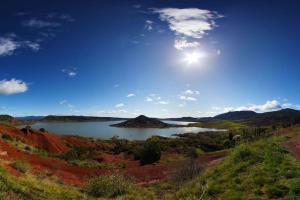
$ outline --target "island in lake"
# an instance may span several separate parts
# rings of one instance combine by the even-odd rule
[[[137,117],[120,123],[110,125],[115,127],[130,128],[163,128],[180,127],[184,127],[184,125],[173,124],[169,124],[161,121],[155,118],[150,118],[143,115],[141,115]]]

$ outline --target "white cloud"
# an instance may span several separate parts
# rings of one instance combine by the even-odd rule
[[[29,41],[25,41],[24,44],[28,47],[32,49],[34,51],[39,51],[40,49],[40,44],[39,44],[35,42]]]
[[[131,93],[127,95],[128,98],[136,96],[135,94]]]
[[[183,107],[186,106],[186,102],[184,102],[180,104],[179,103],[179,107]]]
[[[272,101],[268,101],[264,104],[260,105],[253,105],[249,107],[248,106],[248,110],[256,111],[258,112],[262,112],[274,110],[282,108],[282,107],[278,101],[276,100],[270,100]]]
[[[167,103],[169,102],[164,101],[160,101],[157,103],[165,105],[170,103]]]
[[[74,111],[73,108],[75,107],[66,100],[63,100],[59,102],[60,105],[64,105],[70,109],[70,111]]]
[[[0,81],[0,94],[5,95],[10,95],[19,93],[23,93],[27,91],[28,89],[28,87],[26,83],[20,80],[12,79],[10,80],[4,80]]]
[[[195,91],[189,89],[183,92],[185,93],[183,94],[188,95],[198,95],[201,93],[197,90],[193,90]]]
[[[39,43],[30,41],[24,41],[16,40],[16,36],[15,34],[11,34],[7,37],[0,37],[0,56],[4,56],[13,55],[16,50],[22,48],[29,48],[34,51],[39,51],[40,47]]]
[[[13,38],[6,38],[0,37],[0,56],[12,55],[16,49],[20,47],[20,44],[12,39]]]
[[[281,104],[279,101],[275,100],[271,100],[267,101],[263,104],[251,104],[246,106],[234,107],[223,107],[225,108],[217,107],[212,107],[212,110],[216,111],[213,113],[217,114],[235,111],[250,111],[261,112],[265,112],[277,110],[284,108],[293,108],[297,109],[297,105],[293,105],[289,103],[287,103]]]
[[[139,4],[135,4],[134,6],[133,4],[133,8],[134,8],[138,9],[142,7],[143,6]]]
[[[77,74],[77,69],[76,68],[73,68],[69,69],[64,69],[60,70],[64,73],[65,73],[70,77],[75,77]]]
[[[148,97],[146,97],[145,101],[150,102],[154,101],[153,100],[152,98]]]
[[[182,95],[179,97],[181,100],[188,101],[196,101],[198,100],[194,97],[186,96]]]
[[[179,95],[179,99],[185,101],[197,101],[197,98],[195,96],[200,94],[201,93],[197,90],[194,90],[188,89],[184,91],[182,95]]]
[[[23,26],[27,27],[38,28],[53,27],[57,27],[61,26],[61,24],[57,22],[46,21],[33,18],[33,19],[23,21],[22,24]]]
[[[145,23],[145,28],[149,31],[151,31],[153,28],[153,21],[149,20],[146,20]]]
[[[120,108],[126,106],[122,103],[118,103],[120,104],[116,104],[115,107],[116,108]]]
[[[216,26],[215,19],[223,17],[216,12],[203,9],[193,8],[186,8],[182,9],[176,8],[164,8],[160,9],[154,9],[153,12],[158,13],[161,20],[167,22],[170,29],[174,32],[176,36],[180,36],[181,40],[175,40],[174,48],[181,50],[185,48],[198,47],[200,43],[196,42],[188,42],[186,39],[182,40],[182,38],[188,38],[199,39],[204,37],[209,31],[213,30]]]
[[[193,42],[188,42],[187,40],[183,39],[176,39],[174,43],[174,47],[179,50],[182,50],[188,48],[196,48],[200,46],[200,43],[195,41]]]
[[[173,8],[164,8],[162,9],[154,9],[154,13],[159,13],[161,21],[167,21],[171,30],[175,32],[176,35],[180,35],[195,38],[202,38],[206,33],[206,32],[211,30],[216,27],[214,19],[223,17],[216,12],[207,10],[195,8],[187,8],[183,9]]]

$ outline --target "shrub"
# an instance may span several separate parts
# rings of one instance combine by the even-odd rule
[[[3,138],[1,139],[12,141],[13,139],[11,136],[5,133],[3,133],[1,137]]]
[[[43,132],[47,132],[44,128],[40,128],[39,131],[45,133]]]
[[[123,195],[128,192],[131,182],[127,181],[123,176],[119,175],[103,175],[105,176],[100,176],[96,178],[91,179],[84,188],[84,191],[89,195],[96,197],[104,197],[109,198],[116,197],[122,195]]]
[[[204,152],[202,149],[198,148],[193,148],[189,151],[188,156],[191,158],[197,158],[205,153]]]
[[[16,160],[12,165],[15,169],[23,173],[27,172],[30,168],[29,164],[26,162],[22,160]]]
[[[173,180],[177,185],[181,185],[188,181],[189,181],[195,178],[201,174],[205,166],[197,164],[196,161],[192,160],[190,160],[190,162],[185,163],[182,167],[178,168],[173,176]]]
[[[135,154],[135,158],[139,158],[142,165],[149,164],[153,163],[160,160],[161,154],[161,150],[159,145],[155,142],[147,141],[142,146]]]
[[[271,185],[266,188],[266,192],[269,198],[279,198],[285,196],[288,192],[289,190],[290,189],[283,185]]]

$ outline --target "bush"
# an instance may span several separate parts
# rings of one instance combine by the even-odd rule
[[[44,133],[47,132],[44,128],[40,128],[39,131]]]
[[[28,163],[22,160],[16,160],[12,165],[14,168],[20,172],[25,173],[30,169],[30,167]]]
[[[10,135],[3,133],[1,137],[3,138],[1,139],[12,141],[13,139]]]
[[[119,175],[105,175],[90,180],[85,187],[84,190],[87,194],[96,197],[102,197],[111,198],[126,194],[130,187],[131,183],[124,178],[123,176]]]
[[[197,177],[201,174],[205,166],[197,164],[196,161],[192,160],[190,160],[190,162],[185,163],[182,167],[178,168],[173,176],[173,180],[177,185],[181,185],[188,181],[192,180]]]
[[[135,159],[140,159],[140,162],[142,165],[149,164],[153,163],[160,160],[161,155],[161,151],[160,147],[156,142],[146,141],[142,146],[140,149],[135,152]]]
[[[194,148],[190,149],[190,151],[188,152],[188,156],[191,158],[197,158],[205,153],[204,152],[202,149],[198,148]]]
[[[266,192],[269,198],[279,198],[284,196],[288,193],[289,189],[289,188],[283,185],[271,185],[266,188]]]

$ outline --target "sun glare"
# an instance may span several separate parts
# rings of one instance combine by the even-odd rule
[[[188,63],[186,64],[190,64],[188,65],[199,63],[200,59],[201,59],[205,57],[204,53],[198,52],[194,52],[190,53],[186,53],[185,56],[184,61]]]

